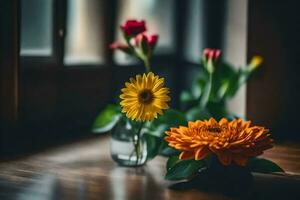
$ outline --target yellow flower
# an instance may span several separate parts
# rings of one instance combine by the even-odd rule
[[[169,89],[164,87],[164,79],[159,77],[155,75],[151,72],[147,73],[149,74],[138,75],[134,78],[130,78],[130,82],[126,82],[125,85],[126,87],[122,89],[122,93],[120,96],[121,100],[120,104],[122,107],[122,112],[127,114],[125,115],[132,120],[143,121],[149,121],[157,118],[158,114],[163,114],[163,109],[169,109],[168,102],[171,99],[168,95]]]
[[[211,118],[209,120],[201,121],[189,122],[187,127],[181,126],[178,128],[171,128],[171,130],[166,132],[165,140],[169,142],[169,146],[182,151],[179,157],[181,159],[189,159],[202,160],[210,154],[215,154],[223,165],[229,165],[233,162],[241,166],[245,166],[249,157],[254,157],[262,154],[264,150],[272,147],[273,140],[270,137],[269,131],[263,127],[257,126],[251,126],[251,121],[244,121],[241,119],[237,119],[230,122],[224,118],[217,122],[215,119]]]
[[[249,65],[250,65],[252,69],[254,69],[260,66],[263,61],[263,58],[260,56],[254,56],[251,60]]]

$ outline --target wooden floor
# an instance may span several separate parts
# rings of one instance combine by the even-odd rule
[[[109,139],[106,135],[55,148],[20,159],[11,161],[7,161],[0,163],[0,199],[37,200],[64,199],[68,200],[87,199],[141,200],[146,199],[156,200],[163,199],[177,200],[210,199],[237,199],[233,197],[215,193],[210,193],[195,189],[180,191],[168,188],[174,183],[164,180],[165,168],[165,158],[158,157],[151,161],[146,166],[139,168],[126,168],[117,166],[110,158],[109,151]],[[244,199],[300,199],[300,149],[298,146],[289,144],[282,144],[266,152],[264,156],[276,162],[286,170],[287,174],[283,175],[279,174],[271,175],[254,174],[254,182],[249,194],[245,195]]]

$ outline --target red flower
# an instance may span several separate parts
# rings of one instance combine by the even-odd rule
[[[159,36],[156,34],[151,35],[143,33],[144,34],[140,34],[135,37],[136,46],[137,45],[141,45],[142,47],[144,43],[147,47],[153,48],[156,44],[158,40]]]
[[[128,20],[124,23],[126,24],[121,25],[121,28],[126,35],[129,36],[135,36],[146,31],[145,21],[143,20],[139,21],[135,20]]]
[[[211,60],[216,60],[220,57],[221,53],[221,50],[219,49],[213,49],[207,48],[206,49],[205,48],[203,52],[203,56],[206,60],[213,59]]]

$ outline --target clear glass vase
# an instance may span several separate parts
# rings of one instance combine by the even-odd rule
[[[110,148],[111,154],[112,159],[117,163],[122,166],[134,167],[141,166],[145,164],[147,160],[147,143],[143,137],[143,133],[137,134],[137,131],[132,124],[128,120],[121,117],[119,121],[113,129],[111,133],[112,134],[111,139],[111,144]]]

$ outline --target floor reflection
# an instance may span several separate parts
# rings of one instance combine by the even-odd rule
[[[163,188],[156,182],[151,173],[151,168],[147,166],[136,168],[132,168],[118,167],[116,166],[111,170],[110,175],[110,186],[112,194],[111,199],[118,200],[131,200],[154,199],[162,199],[161,192],[160,192]]]
[[[149,162],[144,167],[132,168],[120,167],[115,164],[110,157],[108,138],[104,140],[90,140],[48,151],[23,159],[7,162],[0,163],[0,200],[84,200],[88,199],[115,200],[158,200],[163,199],[172,200],[211,199],[233,199],[222,194],[210,193],[197,190],[187,190],[181,191],[168,189],[173,182],[164,181],[166,159],[161,157],[157,157]],[[283,177],[272,175],[255,175],[255,183],[249,199],[286,199],[300,199],[299,189],[300,179],[298,175],[284,175]],[[295,159],[291,161],[285,158],[285,162],[289,161],[291,163],[283,166],[287,168],[291,166],[295,169],[299,169],[299,159]],[[297,156],[300,150],[292,151],[291,155]],[[276,158],[277,153],[276,147],[273,154],[269,154]]]
[[[58,179],[55,175],[47,174],[45,174],[38,178],[32,180],[32,183],[28,184],[27,184],[22,188],[21,188],[16,196],[16,200],[52,200],[56,199],[55,193],[56,194],[55,188],[56,189]]]

